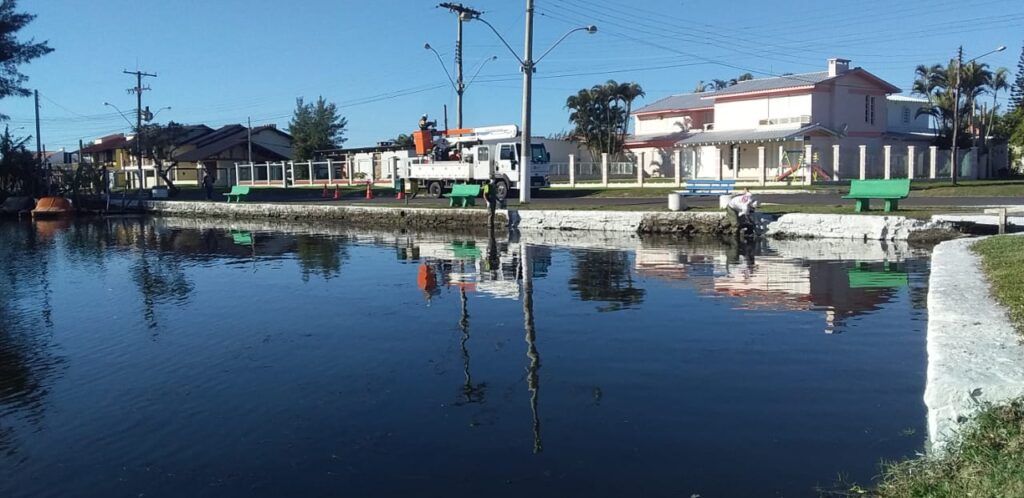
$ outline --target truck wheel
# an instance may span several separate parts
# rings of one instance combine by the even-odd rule
[[[509,188],[507,182],[503,180],[496,181],[494,186],[496,199],[500,202],[506,200],[508,195]]]
[[[430,196],[437,198],[441,198],[443,194],[443,185],[439,182],[435,181],[428,184],[428,192]]]

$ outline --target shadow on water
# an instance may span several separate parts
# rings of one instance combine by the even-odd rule
[[[0,223],[0,461],[14,478],[22,462],[15,455],[22,443],[53,430],[63,437],[81,437],[74,427],[43,427],[48,404],[62,403],[59,412],[98,408],[53,395],[63,375],[114,375],[98,357],[109,354],[143,363],[145,382],[118,393],[130,401],[100,400],[137,430],[123,440],[73,455],[78,476],[110,493],[158,489],[185,496],[215,481],[225,486],[223,496],[243,495],[272,478],[311,494],[325,494],[327,475],[342,476],[363,494],[433,492],[454,481],[487,495],[496,481],[506,483],[500,494],[628,494],[623,482],[639,482],[637,494],[678,495],[682,478],[710,496],[716,488],[743,495],[760,488],[736,481],[732,459],[741,458],[753,479],[791,497],[833,476],[821,455],[863,459],[858,481],[878,459],[903,457],[921,446],[892,429],[922,426],[918,378],[889,383],[891,377],[921,371],[918,353],[900,354],[885,341],[918,348],[922,339],[905,331],[913,321],[889,309],[901,304],[923,312],[927,293],[927,255],[902,245],[764,240],[748,244],[710,239],[652,239],[620,234],[544,233],[414,233],[239,222],[220,224],[198,220],[126,219],[60,225]],[[166,461],[161,480],[132,473],[133,487],[83,477],[123,452],[135,459]],[[98,307],[93,317],[130,309],[98,326],[112,331],[89,338],[90,354],[80,354],[68,333],[74,306]],[[110,281],[111,296],[77,295],[52,275],[59,268]],[[53,477],[55,449],[40,443],[32,478],[16,479],[28,494]],[[421,474],[392,481],[386,466],[422,467]],[[481,476],[467,478],[451,469],[476,462]],[[196,468],[176,463],[187,446]],[[220,459],[227,454],[243,459],[238,468]],[[424,375],[425,358],[438,367]],[[175,341],[153,341],[157,331]],[[485,408],[489,424],[476,423]],[[232,326],[212,331],[224,319]],[[449,337],[447,353],[437,344]]]

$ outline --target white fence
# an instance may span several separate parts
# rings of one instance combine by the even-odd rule
[[[396,162],[391,161],[378,165],[373,165],[368,171],[362,171],[355,162],[324,160],[326,161],[245,163],[234,164],[236,185],[279,187],[284,188],[298,186],[327,185],[346,185],[363,184],[369,181],[376,183],[386,182],[390,184],[395,176]]]

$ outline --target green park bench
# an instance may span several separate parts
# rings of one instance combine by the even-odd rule
[[[444,197],[448,197],[450,201],[450,206],[454,207],[458,201],[460,207],[475,206],[475,198],[479,196],[481,191],[481,186],[477,184],[454,184],[450,193],[444,195]]]
[[[850,192],[842,198],[856,200],[855,212],[862,212],[870,210],[870,199],[876,199],[885,200],[884,212],[890,212],[898,210],[898,200],[908,197],[911,183],[910,179],[896,179],[892,180],[851,180]]]
[[[250,193],[250,186],[244,186],[234,185],[229,193],[222,194],[227,197],[227,202],[231,202],[233,196],[236,202],[242,202]]]

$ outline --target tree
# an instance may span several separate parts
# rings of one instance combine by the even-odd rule
[[[163,179],[168,186],[172,195],[177,195],[178,189],[168,175],[169,171],[177,165],[177,161],[173,160],[177,150],[182,144],[190,129],[178,123],[172,121],[164,125],[155,123],[143,125],[139,135],[142,139],[142,153],[145,158],[150,160],[155,164],[156,175]],[[128,145],[134,149],[134,141]]]
[[[572,136],[575,140],[585,143],[591,153],[597,155],[603,153],[614,155],[622,151],[632,104],[636,99],[644,95],[642,88],[636,83],[620,83],[610,80],[604,84],[581,90],[574,95],[567,98],[566,106],[570,111],[569,120],[574,126]]]
[[[293,138],[293,147],[297,161],[311,159],[317,150],[337,148],[347,140],[343,137],[347,126],[347,119],[339,115],[336,104],[327,102],[321,95],[315,103],[306,104],[301,97],[296,99],[296,108],[292,119],[289,125],[289,132]]]
[[[400,134],[390,141],[396,146],[405,147],[414,147],[414,139],[410,135],[404,134]]]
[[[28,77],[18,71],[18,67],[53,51],[45,41],[36,43],[33,38],[23,43],[17,39],[16,34],[36,17],[30,14],[15,12],[16,6],[16,0],[0,0],[0,99],[10,96],[18,96],[25,97],[31,94],[30,90],[21,86],[28,81]],[[7,116],[0,114],[0,120],[6,120]]]
[[[997,102],[998,92],[1009,89],[1009,72],[1007,68],[999,67],[990,74],[988,85],[991,90],[993,98],[992,99],[993,103],[988,124],[986,127],[986,133],[990,135],[993,128],[998,105]]]
[[[15,194],[33,194],[40,181],[37,174],[36,163],[32,153],[25,146],[31,137],[15,138],[10,132],[9,127],[5,127],[4,133],[0,137],[0,196]]]
[[[932,116],[936,119],[940,145],[950,145],[955,113],[959,112],[959,122],[956,126],[962,131],[959,146],[969,146],[976,136],[985,135],[987,131],[983,126],[987,121],[991,129],[995,117],[987,117],[987,113],[979,103],[979,98],[990,91],[995,98],[998,92],[1005,89],[1007,71],[1003,67],[991,72],[986,64],[973,62],[964,65],[958,70],[958,62],[952,59],[948,65],[935,64],[930,66],[918,65],[915,69],[915,79],[911,89],[913,93],[929,98],[929,107],[918,112]],[[955,103],[957,80],[960,84],[960,106],[957,111]]]
[[[738,77],[727,80],[717,79],[712,79],[710,83],[706,83],[702,80],[698,81],[694,93],[702,93],[711,90],[722,90],[735,85],[740,82],[747,81],[754,79],[753,75],[748,72],[740,75]]]
[[[1009,110],[1014,110],[1018,108],[1024,107],[1024,46],[1022,46],[1021,56],[1020,57],[1017,66],[1017,74],[1012,87],[1010,101]]]

